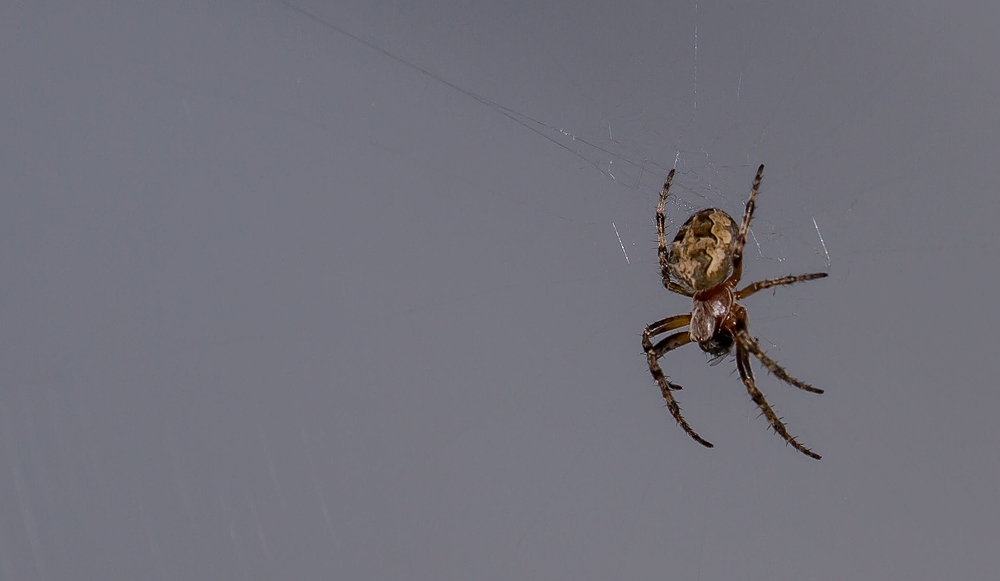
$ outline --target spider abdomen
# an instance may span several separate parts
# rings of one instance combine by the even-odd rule
[[[682,225],[671,245],[667,263],[672,279],[685,289],[693,294],[719,285],[729,277],[733,270],[732,251],[739,237],[739,227],[728,213],[720,209],[710,208],[695,213]]]

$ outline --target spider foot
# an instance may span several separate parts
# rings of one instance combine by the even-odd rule
[[[786,445],[792,445],[796,449],[806,455],[814,459],[818,460],[822,459],[822,456],[814,452],[809,448],[805,446],[793,439],[786,441]]]
[[[700,444],[708,448],[714,448],[714,444],[704,439],[685,423],[681,425],[681,426],[690,437]]]
[[[775,425],[768,425],[768,429],[785,440],[786,446],[790,446],[810,457],[818,460],[823,457],[816,453],[810,448],[798,441],[796,437],[788,432],[783,423],[784,418],[782,417],[777,419],[777,422],[781,422],[779,427]],[[759,416],[767,414],[760,414]]]

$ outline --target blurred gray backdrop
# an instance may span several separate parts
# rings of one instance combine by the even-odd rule
[[[999,393],[994,375],[999,199],[994,172],[1000,141],[1000,9],[995,2],[796,5],[788,2],[507,3],[218,0],[209,2],[7,2],[0,5],[0,276],[0,577],[11,580],[370,579],[987,579],[1000,569]],[[832,276],[748,299],[753,333],[791,374],[828,390],[819,397],[780,383],[761,369],[757,382],[794,433],[825,457],[811,461],[770,432],[741,384],[731,357],[714,365],[693,345],[663,359],[687,418],[716,448],[701,448],[675,424],[652,381],[638,340],[645,324],[691,307],[659,286],[653,213],[665,172],[678,169],[667,214],[671,234],[694,210],[716,205],[739,217],[758,163],[767,163],[746,268],[747,280],[825,270]]]

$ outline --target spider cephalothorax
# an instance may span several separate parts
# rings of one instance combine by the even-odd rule
[[[663,187],[656,213],[659,259],[663,284],[669,291],[693,298],[691,313],[666,318],[649,325],[643,332],[642,341],[651,373],[658,384],[667,406],[678,423],[693,439],[710,448],[712,444],[702,438],[687,424],[671,392],[681,388],[666,379],[658,363],[659,358],[668,352],[693,341],[704,351],[715,357],[726,356],[735,345],[737,368],[750,397],[759,407],[773,429],[800,452],[817,459],[821,457],[795,440],[756,386],[749,355],[756,357],[778,379],[815,394],[823,391],[791,377],[763,351],[748,331],[748,318],[746,310],[739,301],[763,289],[826,277],[826,273],[792,275],[753,283],[737,291],[735,286],[741,281],[743,251],[755,207],[755,202],[764,168],[761,164],[756,174],[741,226],[724,210],[711,208],[697,212],[682,225],[668,251],[664,229],[665,223],[664,208],[675,170],[670,171]],[[689,330],[676,332],[653,344],[650,338],[686,326]]]

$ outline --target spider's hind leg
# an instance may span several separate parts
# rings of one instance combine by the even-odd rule
[[[738,237],[733,249],[733,265],[734,265],[732,278],[737,281],[742,277],[742,262],[746,240],[750,227],[756,204],[756,201],[765,165],[761,164],[758,169],[754,180],[752,186],[750,195],[746,204],[744,216],[739,230]]]
[[[665,216],[664,211],[671,184],[675,173],[673,168],[668,174],[662,189],[656,213],[656,221],[658,241],[658,257],[661,270],[662,284],[666,288],[672,292],[686,296],[692,296],[692,294],[670,279],[670,273],[668,263],[669,252],[666,239],[665,230]]]

